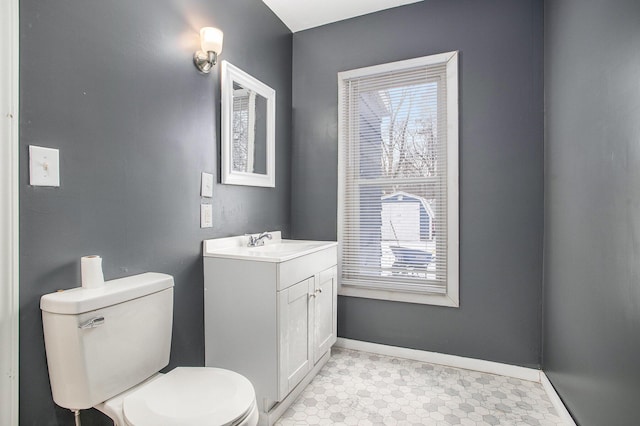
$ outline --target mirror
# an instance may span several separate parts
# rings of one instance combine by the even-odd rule
[[[221,154],[222,184],[275,187],[275,91],[268,86],[226,61],[222,61],[221,67],[222,125],[222,147]]]

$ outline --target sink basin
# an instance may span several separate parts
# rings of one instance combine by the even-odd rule
[[[289,260],[331,247],[336,246],[337,242],[325,241],[291,240],[285,239],[281,239],[281,232],[272,232],[272,240],[265,240],[264,246],[252,247],[247,247],[248,236],[242,236],[208,240],[204,241],[204,256],[236,259],[245,260],[252,260],[266,262],[283,262]]]
[[[247,250],[252,253],[256,253],[260,255],[275,256],[286,256],[300,253],[304,253],[317,248],[326,246],[327,242],[319,241],[286,240],[282,240],[279,242],[273,243],[258,247],[247,247]]]

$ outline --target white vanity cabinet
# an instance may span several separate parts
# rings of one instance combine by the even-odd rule
[[[284,398],[309,372],[313,363],[312,346],[312,339],[314,316],[314,307],[310,298],[313,294],[313,278],[310,278],[278,292],[279,341],[279,398]]]
[[[330,350],[337,338],[337,266],[335,265],[330,268],[319,273],[315,282],[313,303],[314,307],[314,314],[313,357],[314,363],[318,362],[323,354]]]
[[[336,340],[336,318],[337,268],[334,266],[318,273],[311,277],[278,292],[279,348],[280,355],[279,378],[279,395],[282,399],[293,390],[311,370],[314,365],[328,352]]]
[[[247,248],[245,244],[227,246],[219,244],[221,240],[230,240],[241,237],[205,241],[204,254],[205,298],[205,365],[213,367],[228,368],[246,376],[253,383],[260,411],[260,425],[272,425],[306,386],[329,358],[331,346],[335,343],[337,335],[337,243],[331,242],[280,240],[278,232],[264,247]]]

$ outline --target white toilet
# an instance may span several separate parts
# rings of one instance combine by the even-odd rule
[[[205,367],[178,367],[164,375],[158,372],[169,363],[173,310],[173,276],[157,273],[147,273],[106,282],[104,286],[93,289],[76,288],[45,295],[41,299],[41,306],[48,366],[53,398],[57,405],[73,410],[95,407],[110,417],[116,426],[219,426],[223,425],[255,426],[259,420],[253,385],[244,376],[228,370]]]

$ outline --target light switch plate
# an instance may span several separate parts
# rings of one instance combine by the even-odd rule
[[[201,185],[201,196],[204,197],[209,197],[209,198],[213,196],[213,176],[212,174],[203,172],[202,174]]]
[[[60,187],[59,167],[59,150],[55,149],[29,145],[30,171],[30,185],[36,186]]]
[[[212,226],[212,204],[201,204],[201,228],[211,228]]]

